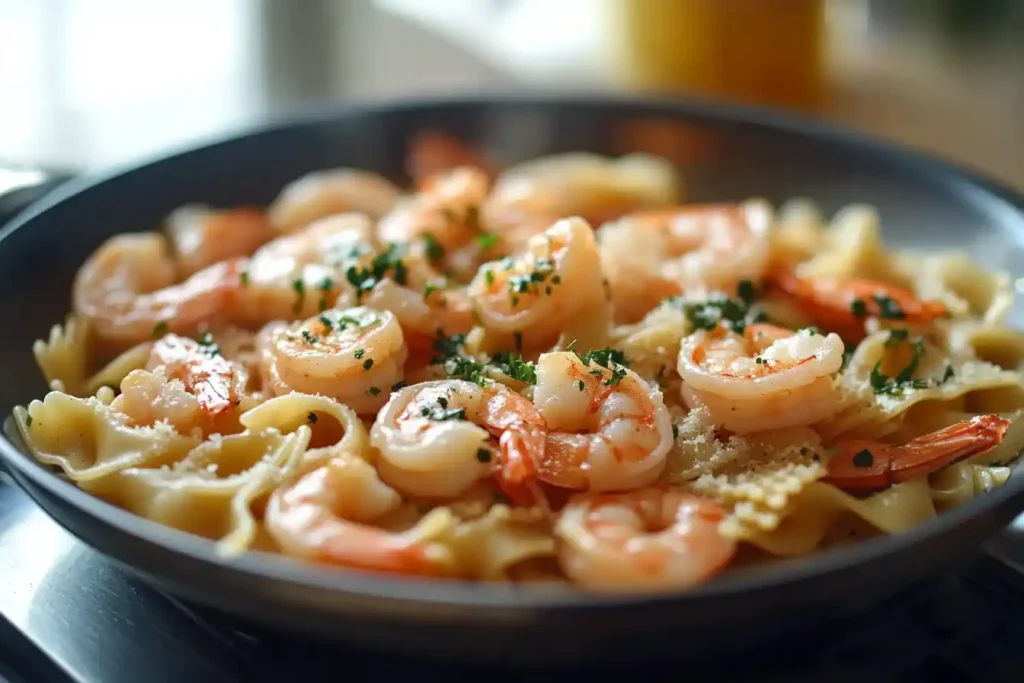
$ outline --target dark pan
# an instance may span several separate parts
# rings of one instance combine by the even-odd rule
[[[9,325],[3,341],[0,404],[6,410],[45,393],[29,349],[67,311],[72,274],[92,250],[114,233],[152,229],[173,207],[197,201],[219,206],[268,203],[285,183],[311,170],[342,165],[370,168],[402,181],[410,137],[426,128],[444,130],[481,147],[503,164],[560,151],[585,150],[618,155],[637,147],[676,158],[688,181],[691,201],[719,201],[761,196],[777,203],[796,196],[814,198],[827,214],[852,201],[877,205],[891,246],[924,248],[965,247],[984,264],[1021,274],[1024,237],[1024,199],[969,172],[818,125],[755,111],[671,102],[588,99],[473,99],[351,109],[276,126],[180,153],[101,178],[71,181],[16,220],[0,237],[0,316]],[[1024,476],[910,532],[795,561],[730,574],[693,591],[676,595],[611,597],[575,591],[421,581],[322,569],[256,553],[229,561],[216,557],[212,543],[143,520],[92,498],[31,460],[9,428],[0,455],[16,481],[55,519],[79,538],[170,593],[268,626],[397,651],[414,651],[450,658],[499,658],[526,661],[568,661],[704,655],[745,648],[785,629],[799,629],[893,593],[920,578],[973,556],[979,545],[1024,509]]]

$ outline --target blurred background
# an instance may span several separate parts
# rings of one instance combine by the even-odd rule
[[[123,163],[208,137],[308,109],[347,101],[474,92],[654,92],[742,101],[796,110],[948,157],[1024,190],[1024,2],[1009,0],[282,0],[0,0],[0,165],[25,164],[77,171]]]

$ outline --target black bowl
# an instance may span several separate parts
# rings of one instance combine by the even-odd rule
[[[777,204],[794,197],[813,198],[827,214],[850,202],[877,206],[889,244],[924,248],[963,247],[988,266],[1020,272],[1024,225],[1024,199],[967,171],[822,126],[759,111],[672,102],[601,99],[473,99],[350,109],[271,127],[176,154],[104,177],[72,181],[18,218],[0,237],[0,314],[10,326],[3,342],[5,382],[0,387],[0,404],[8,408],[41,396],[46,389],[31,357],[31,344],[66,314],[74,271],[103,239],[116,233],[151,229],[174,207],[196,201],[218,206],[268,203],[285,183],[311,170],[343,165],[369,168],[401,181],[411,137],[425,128],[444,130],[485,149],[499,162],[509,163],[561,151],[585,150],[614,155],[639,150],[667,155],[681,165],[692,201],[728,201],[760,196]],[[210,542],[154,524],[92,498],[32,460],[8,424],[9,440],[0,441],[0,457],[17,482],[57,521],[81,539],[163,589],[187,599],[276,628],[390,649],[450,657],[561,661],[704,655],[743,648],[783,630],[800,628],[894,592],[913,581],[972,556],[980,544],[1024,509],[1024,477],[1014,477],[1006,486],[906,533],[766,568],[734,572],[688,593],[648,596],[606,596],[577,591],[426,581],[322,569],[255,552],[231,561],[218,558]]]

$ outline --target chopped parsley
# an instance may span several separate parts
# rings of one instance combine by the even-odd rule
[[[902,342],[909,340],[909,330],[905,329],[890,329],[888,337],[884,343],[884,346],[889,347],[895,346]]]
[[[367,371],[371,369],[374,363],[373,359],[371,358],[367,358],[363,363],[363,367],[365,371]]]
[[[878,307],[878,316],[885,319],[903,319],[906,317],[904,312],[898,303],[891,298],[885,295],[872,295],[872,299]]]
[[[439,261],[444,258],[445,250],[442,244],[437,240],[435,236],[429,233],[425,233],[422,237],[425,253],[428,259],[432,261]]]
[[[444,406],[440,406],[436,408],[426,407],[421,408],[421,415],[426,418],[435,421],[462,420],[466,420],[466,408],[450,409],[446,408],[447,401]]]
[[[390,242],[388,247],[374,258],[369,268],[365,268],[354,266],[349,267],[346,272],[346,280],[357,289],[357,299],[361,299],[362,294],[371,290],[382,280],[389,275],[399,285],[406,285],[408,281],[408,270],[401,258],[402,254],[399,245]]]
[[[872,388],[877,394],[897,394],[908,388],[916,389],[927,388],[928,380],[914,377],[924,353],[924,343],[922,339],[910,340],[905,336],[898,334],[894,339],[893,332],[899,333],[906,332],[905,330],[892,330],[884,346],[894,346],[900,343],[906,343],[911,344],[912,354],[910,361],[899,371],[895,377],[890,377],[880,372],[882,360],[878,361],[872,369],[869,380]]]
[[[851,300],[850,307],[851,313],[858,318],[864,318],[867,314],[867,310],[866,303],[861,299],[855,298]]]
[[[250,281],[250,276],[248,270],[243,270],[240,274],[240,283],[243,287],[248,285]]]
[[[447,281],[441,281],[439,282],[431,281],[425,284],[423,298],[425,300],[429,299],[434,292],[442,291],[446,289],[448,284]]]
[[[30,415],[26,415],[25,422],[25,423],[27,427],[31,427],[34,421],[32,416]]]
[[[305,298],[305,282],[301,277],[294,280],[292,284],[292,288],[296,294],[296,300],[293,309],[296,313],[302,310]]]
[[[212,333],[208,332],[201,336],[197,341],[197,343],[203,352],[212,357],[221,355],[220,347],[215,342]]]
[[[952,365],[947,365],[946,369],[942,378],[941,382],[945,383],[949,381],[955,377],[955,372]]]
[[[866,468],[871,467],[874,463],[874,459],[870,450],[864,449],[853,455],[852,462],[855,467],[862,468]]]
[[[585,383],[583,379],[577,381],[579,382],[577,383],[579,391],[582,392],[585,390]]]
[[[327,297],[333,288],[333,281],[330,277],[325,276],[318,287],[322,293],[319,303],[319,309],[321,312],[327,309],[329,306]]]
[[[485,374],[486,366],[469,359],[459,356],[454,356],[444,360],[442,367],[449,378],[458,379],[462,379],[469,382],[482,385],[485,379]]]
[[[355,351],[353,355],[356,360],[361,359],[365,353],[365,349],[361,348]]]
[[[504,362],[499,361],[499,368],[510,378],[530,384],[536,384],[537,378],[535,364],[532,362],[524,360],[521,355],[514,355],[507,358]]]
[[[484,233],[476,236],[476,242],[480,248],[485,250],[493,248],[498,243],[498,235],[491,233]]]
[[[795,332],[807,332],[809,336],[815,336],[823,334],[819,327],[813,326],[798,328]]]
[[[319,315],[319,321],[325,328],[329,332],[333,330],[333,324],[331,320],[325,315]]]
[[[318,416],[313,412],[309,412],[307,418],[308,423],[311,424],[316,424],[318,420]]]
[[[554,262],[546,257],[536,260],[533,272],[514,275],[509,278],[508,285],[514,308],[518,303],[518,294],[528,294],[539,295],[543,285],[544,291],[548,291],[552,284],[558,284],[561,280],[555,281]]]
[[[302,329],[301,334],[304,341],[309,344],[314,344],[318,341],[318,337],[312,334],[306,329]]]
[[[755,289],[752,280],[743,280],[738,283],[737,290],[737,295],[745,304],[749,305],[754,302],[755,294]]]
[[[444,336],[443,331],[439,329],[433,343],[433,348],[436,354],[431,360],[432,363],[440,363],[450,357],[458,355],[459,351],[466,340],[466,334],[456,334],[448,337]]]
[[[487,463],[491,461],[492,455],[490,449],[482,448],[478,450],[476,456],[478,461],[482,463]]]
[[[169,329],[169,325],[167,321],[159,321],[155,326],[152,334],[156,337],[162,337],[167,333]]]
[[[745,301],[730,299],[721,295],[716,295],[704,301],[696,302],[686,302],[673,297],[672,301],[681,302],[684,314],[695,330],[712,330],[719,324],[736,333],[742,334],[748,324],[763,322],[767,319],[764,313],[754,308]]]
[[[493,271],[490,269],[485,269],[484,274],[486,285],[489,287],[493,286],[495,279]]]
[[[611,375],[604,380],[603,384],[610,387],[616,385],[625,377],[628,364],[622,351],[610,348],[591,350],[581,356],[574,348],[575,342],[569,344],[569,350],[574,353],[581,361],[585,365],[593,364],[610,371]],[[592,370],[591,375],[604,377],[604,372],[600,370]]]

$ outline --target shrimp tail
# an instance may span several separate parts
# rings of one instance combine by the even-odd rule
[[[497,481],[500,488],[513,504],[520,506],[530,506],[536,502],[536,488],[530,483],[536,481],[537,475],[536,463],[539,455],[545,451],[546,434],[540,430],[509,429],[499,436],[499,453],[496,474]]]
[[[864,321],[866,317],[886,317],[921,323],[928,322],[948,315],[948,309],[940,302],[919,299],[909,290],[869,279],[857,278],[838,279],[819,277],[798,277],[792,268],[776,267],[768,278],[769,287],[795,301],[800,308],[808,314],[815,323],[838,333],[847,341],[858,342],[866,336]]]
[[[824,481],[845,490],[876,490],[924,476],[963,459],[986,452],[999,444],[1010,425],[1010,421],[995,415],[981,415],[914,439],[901,446],[862,441],[846,442],[828,461],[828,473]]]

